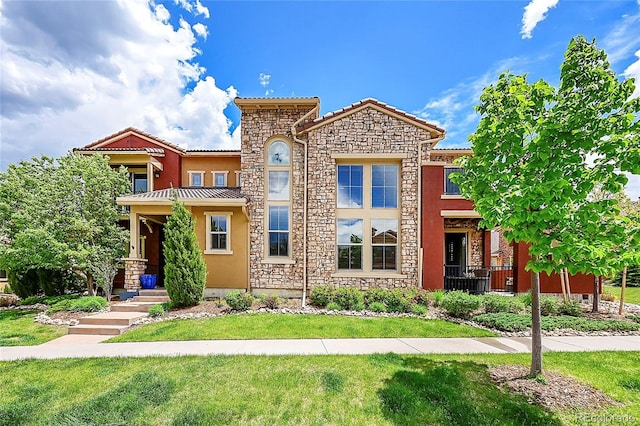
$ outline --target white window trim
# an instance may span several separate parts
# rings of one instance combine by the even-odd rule
[[[293,191],[293,175],[292,171],[293,157],[293,144],[286,138],[279,136],[270,140],[265,144],[264,151],[264,231],[264,246],[262,263],[277,264],[294,264],[293,252],[293,207],[292,203]],[[289,215],[288,220],[288,235],[289,233],[287,256],[274,256],[270,255],[270,247],[269,210],[269,206],[287,206]],[[289,200],[269,200],[269,171],[289,171]],[[279,142],[283,142],[289,147],[289,165],[269,165],[269,150],[273,144]]]
[[[231,255],[234,253],[231,249],[232,240],[231,227],[232,229],[231,223],[233,212],[215,211],[207,211],[203,214],[205,214],[206,222],[206,226],[205,247],[204,254],[211,255],[211,254],[222,255]],[[227,249],[215,249],[211,248],[211,216],[227,216],[227,232],[226,230],[227,238]]]
[[[216,185],[216,174],[223,174],[224,176],[224,184],[221,186],[224,187],[228,186],[228,175],[229,171],[225,171],[219,170],[217,171],[212,171],[213,183],[212,187],[221,187]]]
[[[189,186],[193,187],[193,177],[195,175],[200,175],[201,179],[202,185],[196,186],[197,187],[203,187],[205,186],[204,177],[205,172],[203,171],[187,171],[189,183]]]
[[[355,162],[350,157],[348,162],[339,162],[335,165],[336,181],[335,192],[336,231],[337,229],[337,219],[363,219],[364,235],[362,246],[362,270],[338,269],[337,243],[337,231],[334,241],[335,270],[331,277],[360,277],[391,278],[406,277],[402,272],[402,249],[403,245],[402,222],[402,198],[401,194],[402,174],[402,163],[394,162],[395,158],[378,158],[374,161],[370,161],[366,158],[361,158],[362,162]],[[396,269],[390,270],[373,269],[372,265],[373,255],[373,248],[371,232],[371,223],[372,219],[398,219],[398,230],[396,256]],[[398,165],[399,169],[397,191],[398,203],[396,208],[372,208],[372,165]],[[337,207],[337,198],[338,194],[337,175],[338,166],[344,165],[354,166],[363,165],[363,206],[359,208]]]
[[[242,178],[241,171],[237,170],[239,171],[235,171],[236,181],[236,187],[240,187],[242,186],[241,181],[241,176]]]

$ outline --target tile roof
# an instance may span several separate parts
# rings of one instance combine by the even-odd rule
[[[177,195],[177,199],[246,199],[239,187],[182,187],[170,189],[172,188],[157,190],[128,196],[125,198],[134,199],[150,199],[172,199],[174,190]]]
[[[145,151],[151,154],[162,154],[165,152],[163,148],[143,147],[144,148],[128,147],[113,148],[111,147],[98,147],[94,148],[74,148],[73,151],[94,151],[98,152],[103,151],[113,151],[132,152]]]
[[[315,127],[327,121],[336,119],[337,117],[348,114],[356,109],[366,105],[374,105],[382,109],[407,119],[428,127],[440,133],[445,133],[445,130],[422,119],[416,116],[386,104],[373,98],[367,98],[340,109],[326,114],[314,120],[302,124],[296,129],[300,132],[310,128]]]
[[[185,151],[188,153],[205,153],[209,152],[214,153],[239,153],[242,151],[239,149],[189,149]]]
[[[92,148],[111,139],[117,138],[119,136],[124,135],[129,132],[138,134],[147,138],[149,138],[161,144],[163,144],[170,148],[182,152],[186,151],[182,148],[165,140],[158,137],[142,131],[133,127],[129,127],[120,131],[84,146],[82,149]]]

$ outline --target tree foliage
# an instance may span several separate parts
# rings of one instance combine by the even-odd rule
[[[633,80],[619,81],[607,61],[606,53],[580,36],[571,40],[562,65],[558,89],[541,80],[530,84],[526,75],[502,74],[496,83],[485,88],[476,109],[482,116],[475,134],[470,135],[474,156],[461,159],[460,164],[467,172],[451,178],[461,185],[462,195],[474,200],[475,207],[482,217],[482,226],[489,228],[500,226],[508,240],[528,243],[531,258],[526,267],[533,272],[532,291],[533,341],[531,374],[539,374],[542,369],[539,302],[539,272],[557,272],[565,268],[572,274],[579,272],[609,275],[638,255],[637,251],[624,249],[640,245],[640,231],[636,223],[620,213],[620,207],[615,199],[595,199],[589,195],[597,188],[614,194],[621,192],[628,179],[625,173],[640,174],[640,99],[629,99],[634,90]]]
[[[172,213],[167,220],[165,227],[165,240],[163,244],[165,260],[164,272],[165,276],[165,286],[172,302],[177,306],[190,306],[198,304],[203,298],[206,279],[206,266],[199,248],[195,231],[194,219],[183,204],[175,200],[172,207]]]
[[[62,284],[48,288],[49,284],[67,282],[69,273],[81,274],[88,284],[89,292],[93,293],[93,280],[109,294],[113,280],[112,273],[105,275],[104,270],[114,271],[117,259],[124,255],[128,238],[128,232],[116,224],[119,216],[115,198],[130,192],[129,178],[126,170],[113,171],[105,156],[79,156],[71,153],[64,157],[56,159],[44,156],[9,166],[8,170],[0,175],[0,268],[7,269],[15,280],[32,275],[34,270],[40,277],[41,286],[46,293],[59,293],[65,291]]]

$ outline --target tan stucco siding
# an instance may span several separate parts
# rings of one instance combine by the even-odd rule
[[[227,171],[227,186],[238,186],[236,171],[240,171],[240,154],[233,156],[206,156],[190,157],[188,156],[183,158],[182,175],[183,186],[190,186],[189,175],[189,171],[200,171],[204,172],[204,187],[214,187],[213,172],[218,172]]]

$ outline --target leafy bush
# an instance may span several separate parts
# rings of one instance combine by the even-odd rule
[[[626,318],[630,320],[640,324],[640,315],[627,315]]]
[[[587,332],[598,331],[635,331],[640,329],[640,325],[624,321],[612,320],[597,320],[568,316],[548,316],[541,319],[541,329],[548,331],[559,329],[570,329]],[[502,331],[511,332],[523,331],[531,327],[531,315],[503,313],[489,313],[476,316],[472,319],[476,322],[487,327]]]
[[[404,293],[401,289],[394,289],[389,291],[387,295],[386,304],[388,312],[393,312],[402,313],[411,311],[411,301]]]
[[[62,300],[60,301],[49,306],[49,307],[46,312],[48,316],[49,315],[57,312],[64,311],[70,311],[72,310],[71,306],[72,300]]]
[[[311,289],[309,296],[311,304],[318,307],[326,307],[333,299],[333,293],[335,288],[329,285],[319,285],[321,286],[316,286]]]
[[[540,296],[540,305],[541,315],[547,316],[552,315],[556,315],[559,313],[560,305],[560,301],[556,297],[552,296]]]
[[[39,303],[47,305],[53,305],[61,301],[66,300],[71,300],[80,298],[80,296],[76,294],[67,294],[69,295],[64,295],[48,297],[40,296],[31,296],[25,299],[20,302],[21,305],[31,305]]]
[[[172,207],[172,214],[168,217],[165,227],[165,239],[163,246],[165,261],[164,273],[165,277],[164,281],[166,289],[171,300],[177,307],[197,305],[203,298],[207,271],[197,239],[194,220],[183,204],[175,200]]]
[[[162,304],[158,305],[154,305],[150,307],[148,311],[149,317],[154,318],[159,317],[165,314],[165,310]]]
[[[421,305],[425,307],[428,307],[430,302],[430,294],[427,290],[419,289],[413,297],[413,302],[417,304]]]
[[[389,290],[382,288],[372,288],[364,292],[364,303],[369,309],[373,303],[382,303],[386,308],[386,303],[388,296]]]
[[[375,301],[377,302],[372,302],[368,307],[369,310],[373,312],[382,313],[386,312],[386,307],[383,302],[379,302]]]
[[[523,304],[527,307],[531,307],[532,305],[532,294],[530,289],[528,292],[521,295],[517,296]]]
[[[105,298],[97,296],[86,296],[79,298],[62,298],[47,309],[47,314],[63,311],[80,312],[97,312],[106,308],[110,305]]]
[[[563,315],[567,315],[577,317],[582,316],[583,312],[580,302],[573,300],[563,301],[559,306],[559,314]]]
[[[333,294],[333,299],[332,301],[338,304],[342,310],[362,310],[364,306],[363,299],[363,293],[356,288],[346,287],[342,287],[335,290]]]
[[[524,311],[525,306],[519,299],[512,297],[496,295],[484,295],[482,300],[485,312],[488,313],[498,313],[502,312],[511,313],[518,313]]]
[[[507,313],[489,313],[478,315],[473,317],[473,320],[479,324],[493,329],[508,332],[518,332],[526,330],[531,327],[531,318],[527,315],[522,315]]]
[[[419,304],[413,304],[411,307],[411,313],[415,314],[416,315],[426,315],[428,310],[426,306]]]
[[[337,311],[341,310],[341,306],[338,303],[334,302],[329,302],[326,306],[326,310],[331,311]]]
[[[264,294],[264,293],[259,296],[260,301],[264,304],[267,309],[276,309],[283,303],[283,299],[278,296],[279,295],[271,294]]]
[[[433,306],[440,307],[445,295],[445,294],[444,290],[436,290],[432,292],[431,291],[430,296],[433,302]]]
[[[481,301],[480,297],[472,295],[462,291],[452,291],[447,293],[446,293],[441,303],[441,306],[449,315],[460,318],[468,318],[476,310],[480,307]]]
[[[225,300],[227,304],[232,310],[239,311],[245,311],[251,308],[252,304],[254,300],[253,296],[249,293],[238,290],[235,290],[230,292],[225,295]]]

